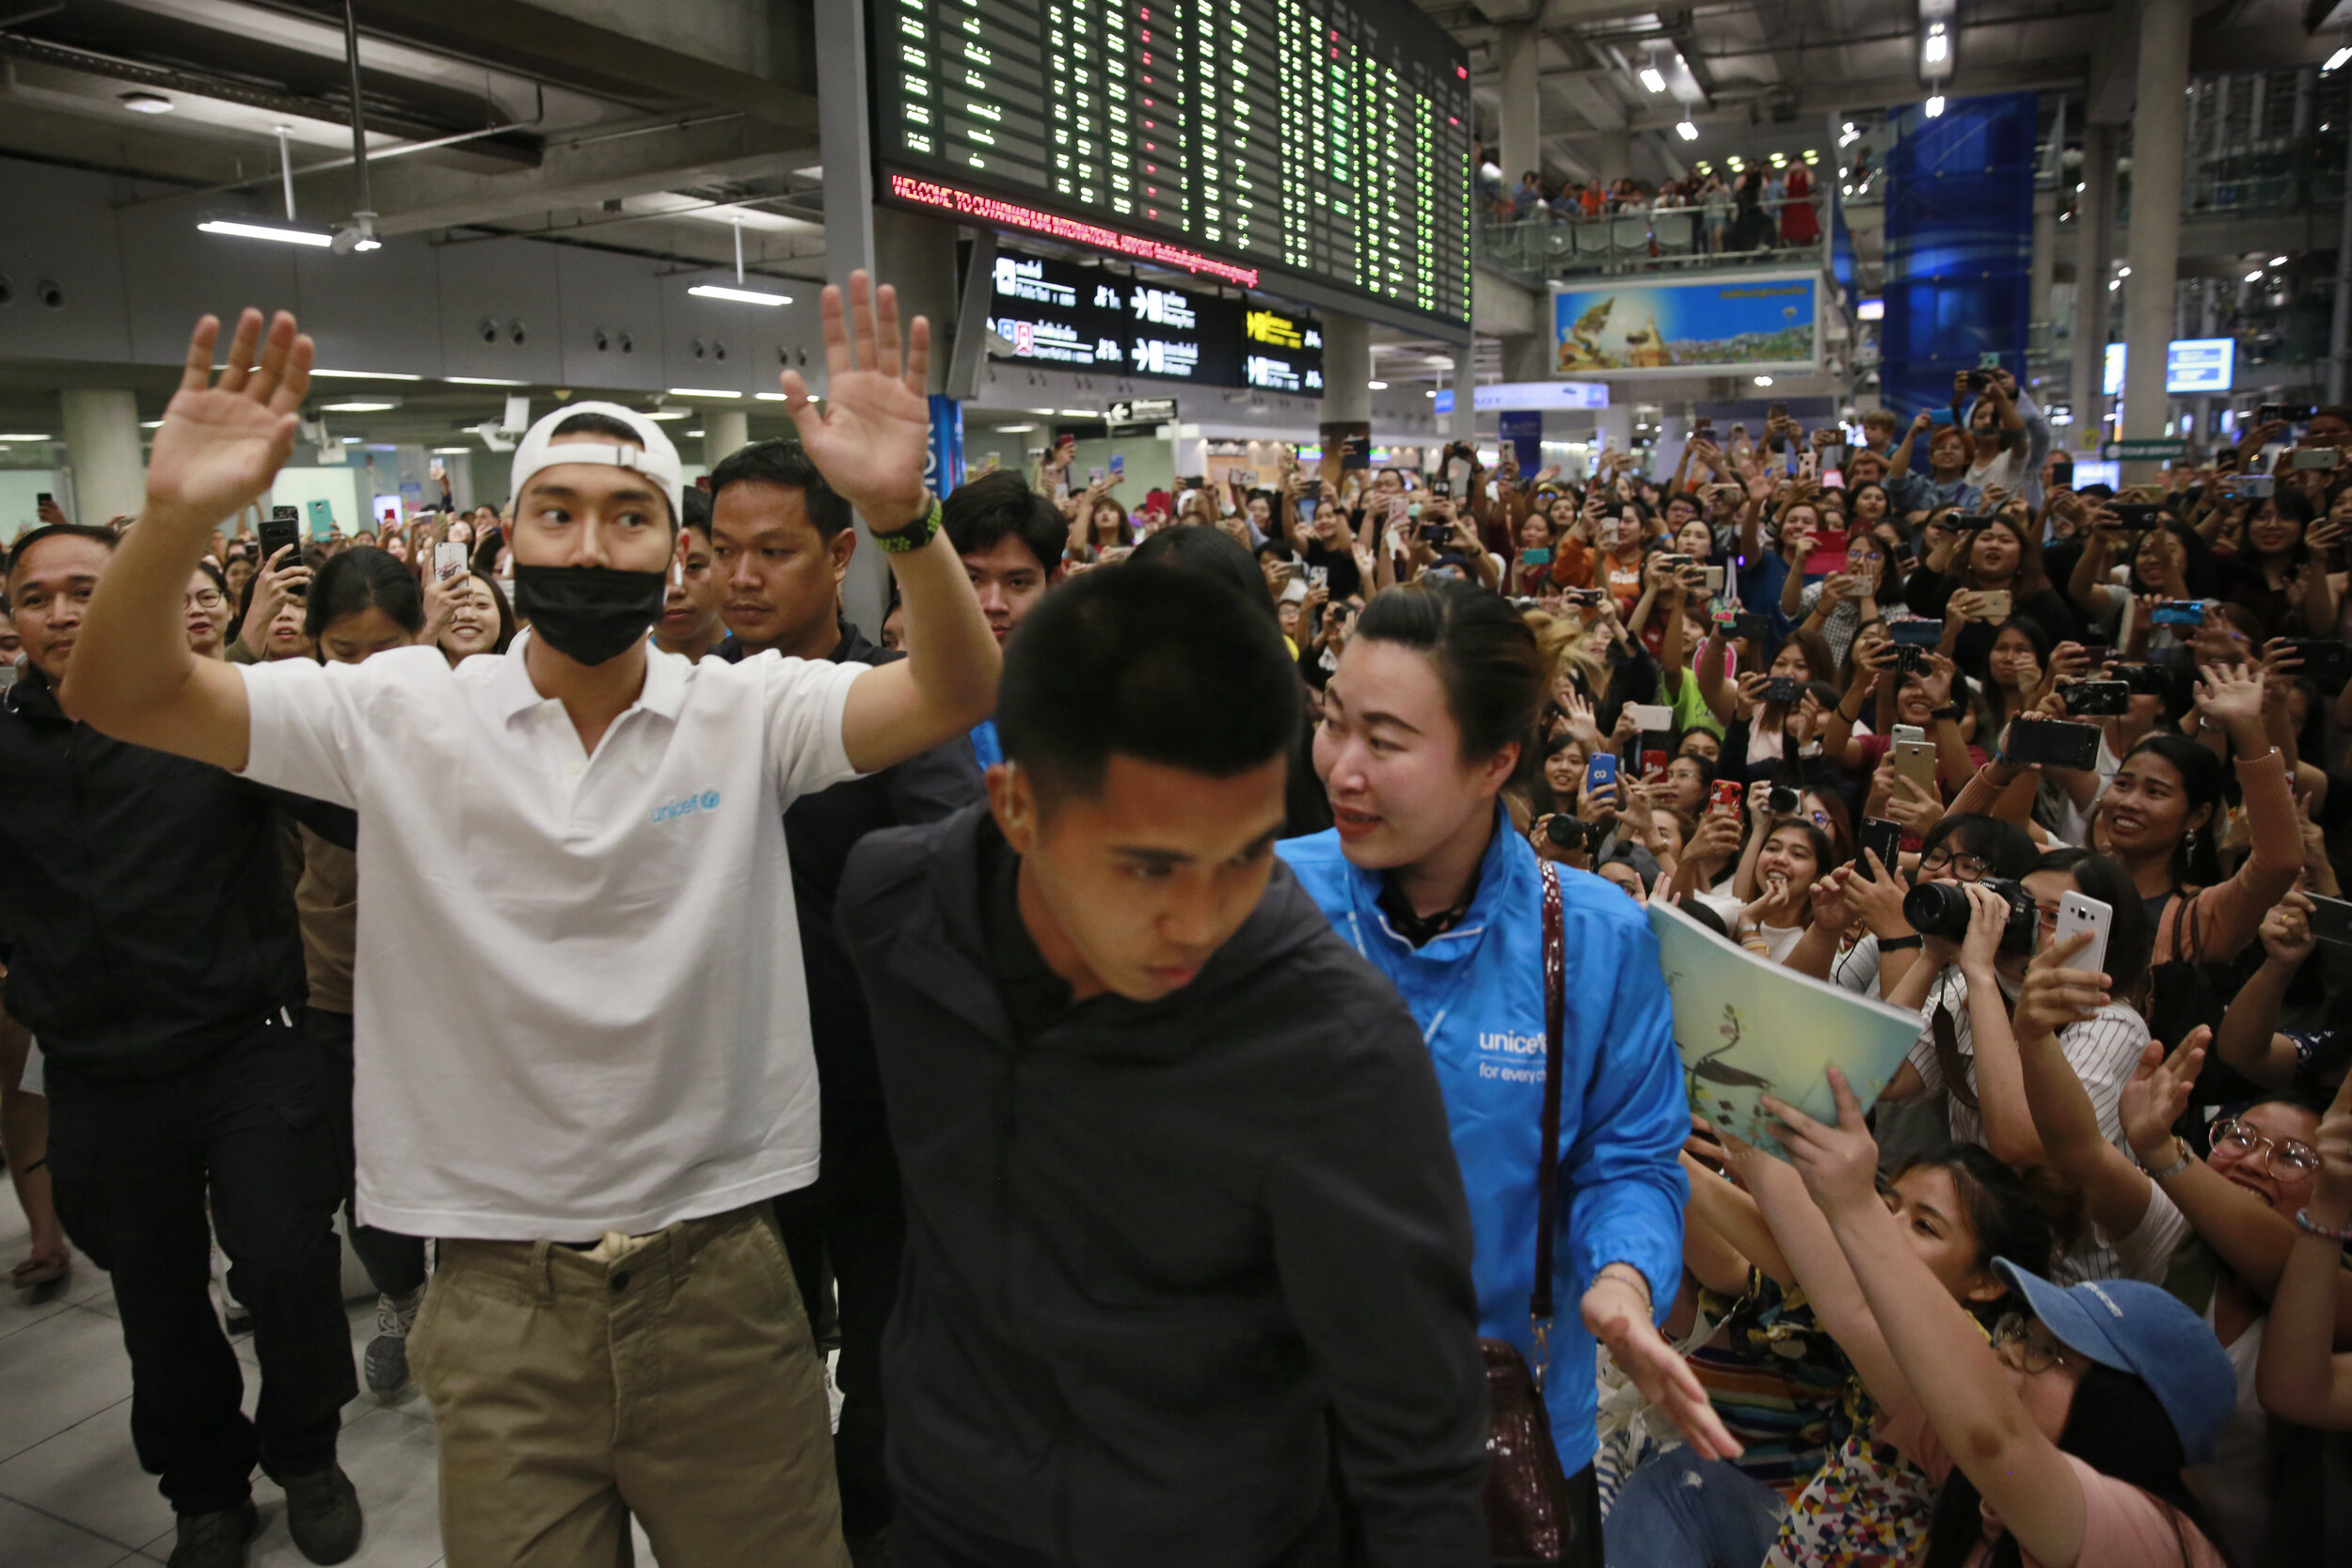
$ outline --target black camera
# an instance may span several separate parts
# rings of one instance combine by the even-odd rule
[[[1964,884],[1927,880],[1913,887],[1903,899],[1904,918],[1919,935],[1958,943],[1965,939],[1974,909]],[[1998,948],[2002,953],[2030,957],[2035,950],[2040,915],[2037,904],[2020,882],[1988,877],[1976,884],[2000,895],[2010,907]]]
[[[1793,786],[1774,785],[1769,790],[1768,808],[1773,815],[1792,815],[1798,810],[1800,803],[1800,794]]]
[[[1590,850],[1597,847],[1607,832],[1604,825],[1564,814],[1554,814],[1548,818],[1545,825],[1546,835],[1553,846],[1565,850]]]

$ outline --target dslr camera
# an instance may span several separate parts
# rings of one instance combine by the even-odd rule
[[[1964,884],[1929,880],[1914,886],[1903,898],[1903,918],[1922,936],[1959,943],[1965,939],[1974,909]],[[2006,901],[2009,910],[1998,948],[2004,954],[2031,957],[2036,947],[2040,912],[2032,897],[2018,881],[1987,877],[1976,884],[1996,894]]]

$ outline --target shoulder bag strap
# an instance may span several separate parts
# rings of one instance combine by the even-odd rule
[[[1554,1314],[1553,1264],[1564,1066],[1565,941],[1563,905],[1556,866],[1543,862],[1543,926],[1546,1032],[1546,1066],[1541,1113],[1541,1138],[1536,1178],[1538,1196],[1535,1275],[1530,1305],[1535,1386],[1541,1391],[1549,1361],[1548,1332]]]

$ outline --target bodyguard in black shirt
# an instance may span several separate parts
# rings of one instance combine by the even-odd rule
[[[1429,1057],[1401,999],[1337,934],[1272,852],[1302,699],[1279,631],[1240,592],[1190,571],[1129,564],[1090,573],[1044,595],[1009,643],[997,720],[1007,759],[989,769],[990,801],[930,827],[871,832],[851,855],[837,914],[866,987],[909,1215],[904,1273],[883,1359],[898,1568],[1273,1568],[1360,1561],[1451,1568],[1487,1560],[1482,1497],[1486,1418],[1464,1199]]]
[[[27,532],[9,555],[7,582],[28,666],[0,704],[0,909],[17,938],[8,1006],[41,1043],[52,1117],[49,1159],[57,1207],[71,1239],[110,1274],[134,1373],[133,1441],[179,1516],[178,1568],[238,1564],[257,1525],[249,1481],[256,1460],[286,1489],[291,1533],[313,1562],[342,1561],[359,1544],[360,1508],[334,1456],[341,1406],[357,1392],[332,1217],[342,1188],[323,1063],[299,1032],[306,983],[296,917],[279,869],[271,805],[288,801],[215,768],[108,738],[67,717],[55,698],[90,594],[115,544],[107,531],[61,524]],[[209,1298],[208,1204],[238,1298],[252,1313],[262,1385],[255,1420],[241,1414],[242,1374]]]

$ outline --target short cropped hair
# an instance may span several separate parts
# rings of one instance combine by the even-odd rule
[[[731,483],[758,483],[801,490],[807,517],[822,540],[829,542],[851,525],[853,513],[850,503],[835,492],[798,441],[778,438],[751,443],[725,457],[709,475],[709,499],[712,507]]]
[[[712,504],[710,493],[698,486],[689,484],[682,491],[682,509],[681,527],[701,533],[707,544],[709,539]]]
[[[580,435],[593,435],[628,445],[642,447],[644,438],[638,431],[623,421],[607,415],[591,411],[582,411],[562,420],[549,433],[550,437]]]
[[[1214,778],[1230,778],[1289,755],[1302,722],[1301,685],[1276,622],[1237,589],[1199,571],[1124,567],[1089,572],[1046,594],[1030,610],[1007,647],[995,724],[1004,754],[1030,774],[1041,794],[1097,795],[1114,752]]]
[[[985,554],[1008,535],[1018,537],[1049,578],[1059,568],[1069,544],[1070,527],[1051,500],[1009,470],[998,470],[970,481],[954,491],[944,501],[943,524],[958,555]]]
[[[109,528],[70,523],[39,526],[20,536],[11,547],[7,560],[6,576],[12,579],[14,571],[33,546],[51,538],[63,536],[86,539],[98,544],[110,551],[118,546],[120,536]]]

